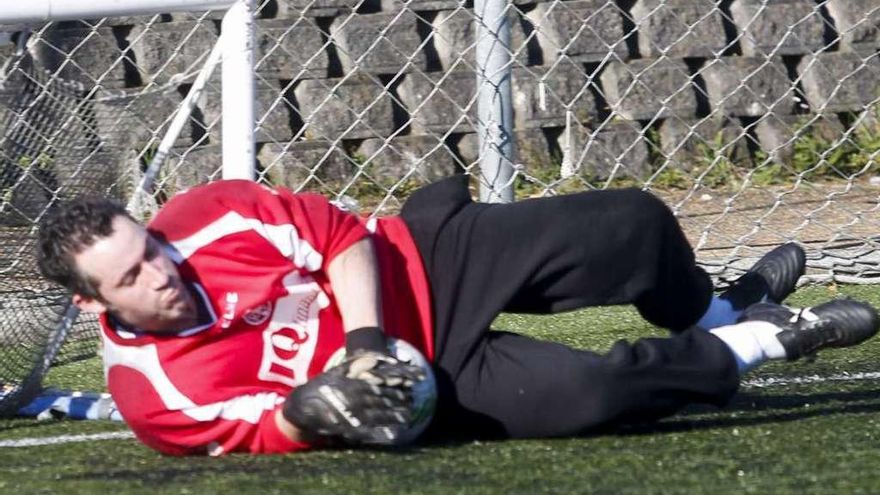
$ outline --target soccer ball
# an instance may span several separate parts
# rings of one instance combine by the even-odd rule
[[[394,445],[405,445],[413,442],[423,433],[430,423],[436,407],[437,395],[436,381],[430,365],[422,353],[412,345],[402,339],[388,338],[387,341],[390,354],[399,360],[420,367],[425,373],[425,378],[413,385],[413,401],[412,405],[413,415],[412,419],[408,425],[401,425]],[[325,371],[341,363],[345,358],[345,348],[340,348],[329,359],[324,367]]]

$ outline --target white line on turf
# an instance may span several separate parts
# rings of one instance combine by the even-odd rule
[[[0,448],[21,447],[26,447],[48,445],[90,441],[134,438],[133,432],[127,431],[120,431],[118,432],[111,432],[92,434],[68,435],[64,435],[49,437],[41,437],[17,439],[0,441]]]
[[[880,372],[861,372],[857,373],[844,373],[826,376],[816,375],[811,375],[791,377],[776,377],[758,378],[750,380],[745,380],[740,384],[745,388],[764,388],[778,386],[783,386],[797,384],[809,384],[829,382],[838,382],[861,381],[880,380]]]

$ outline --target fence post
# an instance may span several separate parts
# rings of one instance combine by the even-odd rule
[[[514,149],[512,138],[513,114],[511,85],[510,26],[506,10],[507,0],[475,0],[475,11],[478,21],[476,55],[477,77],[478,133],[481,176],[480,185],[480,200],[486,202],[509,202],[513,200],[513,171]]]

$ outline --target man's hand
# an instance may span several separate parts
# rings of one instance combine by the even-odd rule
[[[424,379],[424,372],[418,367],[403,363],[392,357],[374,352],[367,351],[358,353],[294,390],[288,397],[282,412],[285,418],[301,430],[326,437],[337,438],[352,444],[392,445],[412,419],[412,387],[415,382]]]

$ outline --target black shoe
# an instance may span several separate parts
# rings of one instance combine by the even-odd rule
[[[810,308],[795,310],[771,303],[758,303],[747,308],[738,321],[764,321],[774,324],[783,330],[776,336],[785,350],[787,359],[792,360],[813,354],[822,348],[849,347],[860,343],[875,335],[880,327],[880,317],[873,307],[865,303],[849,299],[838,299]]]
[[[777,247],[764,255],[751,269],[733,283],[720,297],[729,301],[734,309],[740,311],[758,302],[767,301],[780,304],[794,291],[798,280],[805,272],[806,257],[803,249],[795,243],[788,243]]]

